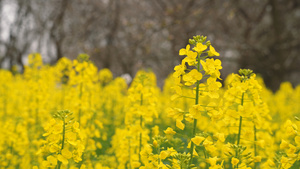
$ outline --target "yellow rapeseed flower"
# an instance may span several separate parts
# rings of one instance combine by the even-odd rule
[[[188,51],[190,51],[190,45],[187,45],[185,49],[184,48],[180,49],[179,54],[180,55],[187,55]]]
[[[196,47],[193,48],[193,50],[199,53],[200,53],[207,49],[207,46],[202,44],[203,43],[197,43]]]
[[[220,56],[220,54],[219,53],[215,51],[214,47],[211,45],[210,46],[210,50],[208,52],[208,56]]]
[[[177,133],[170,127],[168,127],[165,131],[164,129],[164,133],[167,134],[173,135]]]
[[[239,163],[239,159],[238,159],[234,157],[231,159],[231,163],[234,167],[235,166]]]
[[[196,136],[190,140],[195,144],[199,146],[202,141],[206,139],[204,138],[206,137]]]

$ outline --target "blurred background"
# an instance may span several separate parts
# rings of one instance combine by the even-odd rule
[[[294,0],[177,0],[33,0],[0,0],[0,68],[13,69],[17,67],[18,71],[22,72],[26,63],[27,55],[34,52],[42,53],[44,64],[55,64],[61,57],[76,58],[79,53],[89,53],[93,62],[100,68],[110,68],[116,77],[127,73],[134,77],[137,70],[144,68],[153,70],[157,74],[158,85],[162,86],[164,79],[172,72],[175,65],[179,64],[183,57],[178,55],[179,48],[185,48],[189,38],[195,35],[206,35],[219,53],[223,64],[222,79],[231,73],[235,73],[241,68],[247,68],[252,69],[263,77],[267,86],[274,91],[278,88],[281,82],[289,81],[294,85],[300,84],[300,0]]]

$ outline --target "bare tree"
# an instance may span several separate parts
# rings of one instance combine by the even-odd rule
[[[18,65],[22,67],[21,68],[23,71],[23,66],[22,57],[24,53],[26,53],[31,44],[31,40],[33,39],[33,32],[32,25],[30,25],[31,14],[30,1],[26,1],[18,0],[16,3],[17,9],[15,18],[14,22],[10,25],[9,29],[8,38],[6,41],[1,40],[1,44],[3,44],[5,48],[5,51],[3,55],[4,57],[1,58],[0,63],[1,63],[5,60],[9,60],[9,69],[12,69],[14,65]]]
[[[9,61],[9,65],[23,65],[22,60],[29,52],[39,52],[45,55],[45,60],[54,63],[63,56],[74,58],[80,53],[87,53],[91,56],[91,60],[100,68],[110,68],[116,76],[124,73],[128,73],[133,76],[138,69],[145,68],[151,68],[157,75],[161,86],[163,80],[182,59],[178,54],[179,49],[183,47],[193,35],[199,34],[208,36],[223,57],[225,70],[235,71],[239,67],[252,69],[263,76],[268,86],[274,90],[278,88],[281,81],[290,80],[295,84],[299,82],[299,66],[300,60],[298,56],[300,43],[299,34],[300,22],[296,22],[300,19],[300,6],[298,0],[256,0],[252,1],[242,0],[232,0],[228,1],[216,0],[204,0],[200,1],[192,0],[154,0],[150,1],[142,0],[91,0],[87,1],[77,0],[52,0],[44,1],[0,0],[0,10],[2,2],[17,3],[16,16],[9,29],[9,39],[0,39],[0,63]],[[236,53],[236,58],[232,57],[230,53]]]
[[[249,68],[253,69],[264,77],[267,86],[274,90],[278,89],[280,83],[285,80],[293,81],[294,79],[289,78],[291,74],[299,71],[298,64],[300,63],[296,53],[299,53],[300,38],[295,38],[299,36],[299,26],[295,13],[299,8],[299,3],[293,0],[284,1],[278,0],[251,1],[233,0],[217,18],[225,29],[228,37],[224,40],[230,44],[235,44],[230,48],[234,48],[239,51],[240,55],[238,62],[241,67]],[[229,19],[225,19],[229,14]],[[219,33],[218,36],[223,37]],[[250,9],[249,6],[253,6]]]
[[[56,61],[63,57],[63,41],[65,37],[66,34],[65,33],[64,26],[63,28],[65,14],[67,10],[68,5],[70,1],[68,0],[64,0],[62,1],[58,1],[60,4],[57,9],[53,11],[51,16],[50,19],[52,22],[50,29],[50,36],[54,43],[56,50]]]

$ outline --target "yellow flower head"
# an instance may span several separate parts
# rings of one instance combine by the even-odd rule
[[[185,126],[181,121],[180,119],[176,119],[176,127],[177,127],[182,130],[186,127]]]
[[[210,50],[208,52],[208,56],[219,56],[220,54],[219,53],[215,51],[214,47],[211,45],[210,46]]]
[[[212,158],[210,157],[206,160],[212,167],[215,166],[218,159],[216,156]]]
[[[200,62],[203,67],[203,68],[207,74],[208,74],[214,77],[218,78],[220,77],[220,73],[219,70],[222,69],[221,62],[219,59],[213,60],[215,59],[206,59],[206,61],[202,61],[202,59]]]
[[[194,144],[199,145],[200,145],[200,144],[204,139],[205,141],[205,138],[200,136],[195,136],[195,137],[191,139]]]
[[[164,159],[168,157],[169,155],[170,154],[166,151],[161,151],[160,154],[160,159]]]
[[[197,43],[196,47],[193,48],[194,50],[195,51],[199,53],[200,53],[207,49],[207,46],[202,44],[203,43]]]
[[[239,163],[239,159],[238,159],[234,157],[231,159],[231,163],[234,167],[235,166]]]
[[[190,66],[192,66],[196,64],[197,53],[192,51],[188,51],[187,54],[187,58],[186,56],[183,60],[183,62],[187,62]]]
[[[173,135],[177,133],[171,128],[169,126],[165,131],[164,129],[164,133],[167,134]]]
[[[185,49],[184,48],[180,49],[179,54],[180,55],[187,55],[187,54],[190,49],[190,45],[187,45]]]
[[[202,74],[195,69],[192,70],[188,73],[183,76],[183,80],[185,81],[185,85],[190,86],[197,82],[197,81],[202,79]]]

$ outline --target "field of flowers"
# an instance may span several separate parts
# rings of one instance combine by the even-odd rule
[[[204,36],[196,36],[189,40],[189,44],[178,52],[183,59],[182,63],[174,68],[174,72],[165,81],[165,85],[162,90],[156,86],[155,74],[150,71],[141,70],[136,75],[129,87],[123,78],[114,78],[109,69],[103,69],[98,71],[94,64],[90,62],[87,55],[82,54],[74,61],[63,58],[54,66],[43,65],[40,54],[29,54],[29,64],[25,69],[24,74],[14,74],[5,70],[0,70],[0,169],[117,169],[150,169],[154,168],[169,169],[188,169],[192,168],[215,169],[260,169],[300,169],[300,135],[298,131],[300,127],[300,86],[293,88],[289,82],[282,83],[280,89],[274,94],[265,87],[261,78],[257,77],[251,70],[243,69],[225,79],[222,87],[220,75],[221,62],[218,58],[219,54]]]

